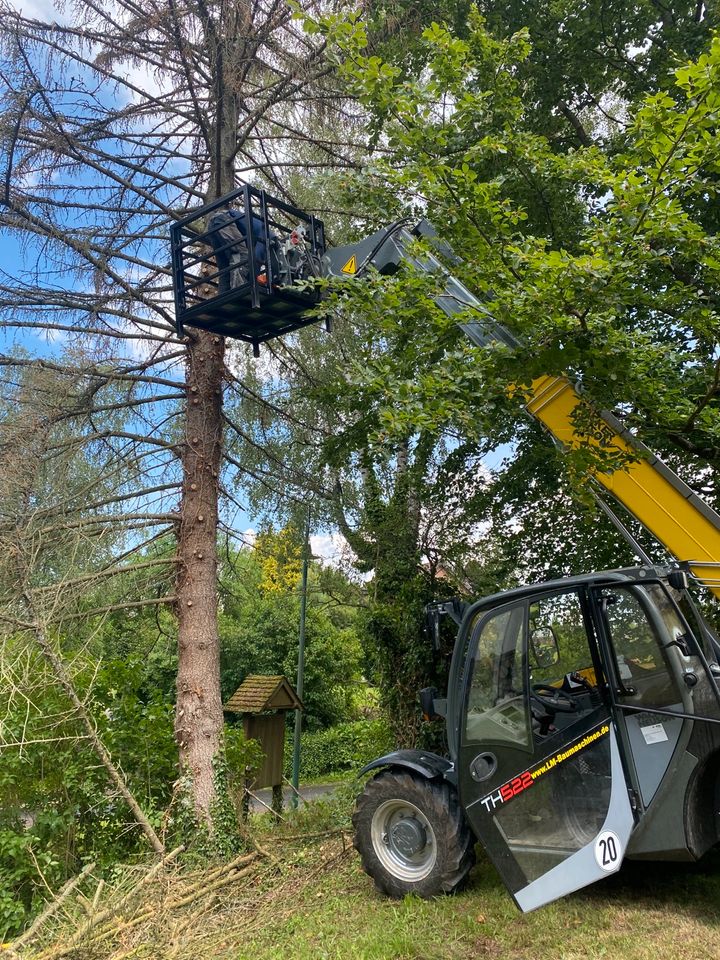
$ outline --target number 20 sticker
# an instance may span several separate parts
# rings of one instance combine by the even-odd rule
[[[596,861],[599,867],[609,873],[618,867],[622,857],[622,849],[620,841],[616,834],[611,831],[605,831],[596,838],[594,852]]]

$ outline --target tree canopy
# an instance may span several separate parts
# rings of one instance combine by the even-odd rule
[[[390,427],[399,434],[416,424],[454,424],[461,432],[508,437],[505,413],[518,409],[522,393],[510,390],[543,373],[570,375],[596,407],[616,410],[653,448],[691,456],[689,474],[698,483],[705,464],[717,464],[718,399],[717,244],[715,209],[717,166],[714,133],[717,120],[720,43],[714,38],[697,60],[677,67],[663,88],[634,101],[616,99],[628,116],[620,143],[616,135],[584,145],[559,144],[549,131],[539,132],[528,63],[534,54],[530,30],[496,37],[476,9],[463,37],[436,23],[424,30],[425,71],[410,79],[399,66],[365,53],[366,37],[360,22],[342,42],[344,73],[374,119],[383,148],[354,182],[353,191],[366,190],[380,204],[390,193],[409,215],[427,214],[463,261],[454,267],[469,287],[483,296],[483,308],[518,337],[520,346],[511,352],[501,344],[481,352],[463,340],[456,327],[431,304],[424,279],[408,276],[343,295],[373,324],[376,336],[394,335],[404,351],[383,351],[356,368],[354,382],[378,408],[377,437]]]

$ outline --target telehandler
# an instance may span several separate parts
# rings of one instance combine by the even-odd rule
[[[397,898],[411,892],[426,897],[457,889],[473,866],[475,842],[481,843],[521,911],[532,910],[617,871],[624,859],[695,861],[720,840],[720,645],[690,597],[689,586],[699,584],[720,596],[720,516],[607,413],[596,413],[614,445],[630,455],[624,468],[596,473],[594,480],[608,491],[679,561],[675,567],[655,567],[604,501],[602,505],[639,555],[641,566],[583,575],[505,591],[466,605],[456,601],[431,605],[428,618],[436,635],[442,615],[449,615],[458,625],[446,698],[431,690],[420,691],[424,715],[446,719],[448,756],[403,749],[374,760],[363,772],[378,771],[367,782],[354,810],[355,842],[365,868],[381,891]],[[499,340],[513,347],[513,334],[497,324],[473,295],[430,253],[416,254],[414,239],[425,236],[450,264],[454,257],[424,221],[413,229],[399,221],[348,247],[326,248],[323,222],[248,185],[178,220],[171,230],[177,333],[191,325],[252,343],[256,354],[261,343],[317,320],[310,312],[320,296],[312,277],[362,278],[370,269],[392,274],[403,260],[442,276],[446,285],[437,302],[477,345]],[[526,407],[564,448],[589,441],[576,430],[574,412],[583,396],[566,378],[550,376],[537,379],[528,390]]]

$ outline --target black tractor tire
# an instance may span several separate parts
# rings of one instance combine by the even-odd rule
[[[450,784],[439,780],[430,780],[402,769],[386,769],[368,781],[357,800],[353,816],[354,844],[360,855],[363,868],[381,892],[397,899],[411,893],[426,899],[456,891],[465,879],[475,862],[474,839],[460,807],[456,791]]]

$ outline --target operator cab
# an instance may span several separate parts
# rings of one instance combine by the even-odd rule
[[[720,839],[720,822],[715,807],[715,791],[720,771],[720,696],[715,645],[667,581],[667,572],[654,568],[637,568],[591,575],[510,591],[472,605],[463,618],[451,670],[450,689],[458,691],[449,704],[447,720],[462,807],[477,838],[481,840],[521,910],[530,910],[617,870],[623,858],[696,859]]]
[[[320,299],[316,286],[307,282],[321,275],[321,260],[325,253],[324,225],[322,221],[251,186],[245,186],[190,213],[171,227],[172,268],[177,332],[181,337],[187,325],[251,343],[257,356],[260,344],[317,321],[317,317],[308,314]]]

